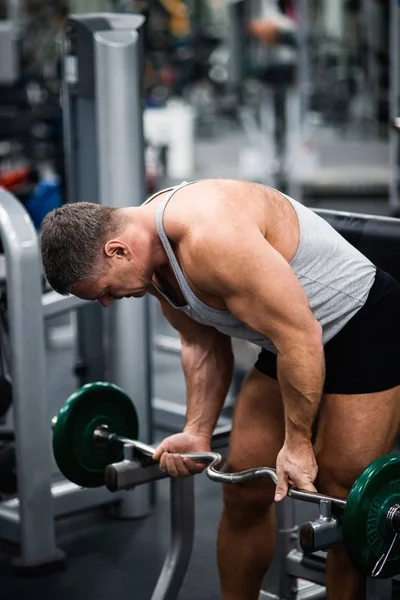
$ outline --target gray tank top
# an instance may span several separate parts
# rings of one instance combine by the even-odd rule
[[[363,306],[375,279],[376,267],[363,255],[349,243],[330,225],[322,218],[306,207],[288,196],[284,196],[292,205],[298,217],[300,236],[298,249],[290,264],[307,296],[312,312],[322,327],[324,344],[334,337]],[[270,351],[276,353],[276,348],[269,339],[249,328],[229,311],[213,309],[204,303],[193,293],[184,276],[164,229],[163,216],[167,203],[177,190],[192,183],[184,182],[178,186],[158,192],[145,202],[149,202],[156,196],[166,191],[170,191],[158,208],[156,219],[157,231],[186,302],[185,306],[177,306],[155,285],[160,294],[175,308],[181,311],[199,323],[214,327],[228,336],[246,340]]]

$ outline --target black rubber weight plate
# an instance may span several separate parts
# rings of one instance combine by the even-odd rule
[[[53,452],[58,467],[62,474],[69,480],[80,486],[90,488],[104,485],[104,471],[107,465],[123,460],[123,444],[115,443],[102,445],[94,441],[93,433],[95,429],[102,425],[107,425],[111,433],[132,439],[138,439],[138,420],[135,408],[131,400],[122,389],[110,383],[94,382],[83,386],[70,396],[58,415],[53,426]]]

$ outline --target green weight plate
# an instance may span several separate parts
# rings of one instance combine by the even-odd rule
[[[108,425],[110,433],[137,440],[138,434],[138,420],[135,408],[130,398],[118,387],[110,383],[94,382],[83,386],[71,395],[59,413],[53,425],[53,452],[58,468],[67,479],[83,487],[98,487],[104,485],[104,472],[106,465],[123,460],[123,445],[118,443],[99,444],[94,441],[93,434],[94,430],[102,425]]]
[[[396,504],[400,504],[400,455],[387,455],[376,460],[367,467],[353,485],[347,500],[343,518],[343,537],[350,559],[357,568],[366,575],[370,575],[379,558],[389,549],[395,533],[386,525],[386,518],[389,508]],[[384,578],[389,578],[400,573],[400,541],[397,540],[389,558],[379,577]]]

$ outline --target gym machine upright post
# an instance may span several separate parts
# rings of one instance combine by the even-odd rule
[[[399,0],[390,0],[389,9],[389,45],[390,59],[389,63],[390,69],[389,114],[390,121],[389,134],[389,151],[390,171],[389,194],[389,207],[392,215],[398,217],[400,213],[400,156],[399,152],[400,148],[399,93],[400,86],[399,77],[400,26],[400,7]]]
[[[36,232],[23,206],[9,193],[0,188],[0,235],[5,253],[6,265],[7,296],[13,394],[13,410],[19,499],[0,504],[0,529],[2,538],[20,542],[20,556],[14,560],[14,565],[26,571],[40,570],[63,562],[64,554],[56,548],[54,528],[54,510],[51,492],[51,469],[50,438],[47,425],[48,411],[46,395],[44,324],[42,300],[42,278],[39,246]]]
[[[141,31],[145,21],[144,16],[107,13],[95,13],[80,15],[71,15],[66,22],[63,47],[64,59],[63,102],[65,129],[65,154],[67,158],[67,182],[69,202],[86,201],[122,207],[143,203],[145,197],[144,145],[142,117],[142,72],[143,64]],[[110,380],[120,385],[137,399],[139,416],[145,440],[150,442],[151,428],[150,354],[148,343],[149,310],[147,297],[133,302],[122,300],[109,308],[106,314],[98,303],[89,306],[78,313],[78,356],[77,373],[81,384],[97,380]],[[126,518],[146,516],[150,509],[149,486],[144,486],[135,497],[128,497],[116,507],[116,516]]]

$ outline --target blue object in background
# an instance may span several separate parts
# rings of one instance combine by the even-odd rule
[[[34,191],[25,203],[25,206],[33,222],[36,229],[39,230],[43,220],[50,211],[62,205],[62,194],[60,182],[58,176],[54,174],[50,174],[43,176],[36,186]]]

